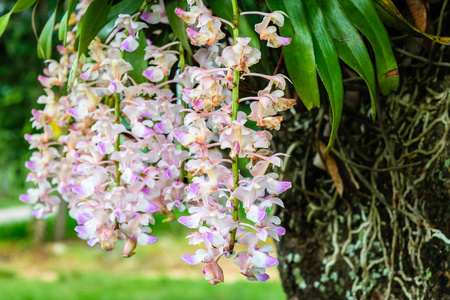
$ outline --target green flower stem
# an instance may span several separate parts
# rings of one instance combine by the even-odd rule
[[[134,17],[134,21],[138,21],[140,17],[144,11],[147,5],[148,5],[154,1],[152,0],[145,0],[142,4],[135,18]]]
[[[179,48],[179,53],[180,51],[179,58],[179,62],[180,72],[181,74],[184,70],[186,66],[185,58],[184,53],[184,48],[181,42],[180,41]],[[186,173],[185,168],[186,159],[182,163],[180,171],[180,180],[181,182],[185,182]],[[186,113],[187,112],[183,111],[181,113],[181,125],[184,125],[184,120]],[[181,100],[181,103],[184,108],[186,108],[186,104],[185,102]],[[182,150],[186,150],[187,149],[183,146],[182,145]]]
[[[115,93],[114,112],[115,110],[115,122],[116,124],[120,124],[120,95],[119,93]],[[119,162],[115,162],[116,176],[116,186],[119,186],[120,184],[120,180],[121,174],[119,170]],[[119,151],[120,141],[120,134],[119,134],[116,141],[114,148],[115,151]]]
[[[239,106],[239,89],[240,73],[237,69],[233,70],[234,75],[233,82],[234,86],[232,92],[232,113],[231,120],[234,121],[237,119],[237,115]],[[237,39],[239,36],[239,31],[238,27],[239,23],[239,11],[238,4],[237,0],[232,0],[233,14],[233,26],[234,24],[233,32],[234,44],[237,44]],[[239,158],[237,154],[232,162],[233,180],[233,191],[239,186]],[[239,201],[236,197],[232,197],[233,209],[233,218],[237,223],[239,220]],[[229,253],[232,253],[233,251],[236,240],[236,228],[231,231],[230,245],[229,249]]]
[[[69,115],[67,119],[66,126],[65,125],[63,134],[66,135],[69,133],[69,129],[71,122],[72,124],[73,119],[71,115]],[[67,96],[67,81],[62,87],[60,91],[60,96],[58,100],[58,102],[61,98],[62,97]],[[63,156],[67,155],[64,152]]]
[[[67,119],[66,125],[64,129],[64,135],[68,135],[69,132],[69,128],[73,120],[73,118],[70,114],[69,117]]]
[[[69,133],[69,129],[71,124],[73,120],[73,118],[70,114],[67,119],[63,134],[66,135],[70,134]],[[67,81],[62,88],[60,94],[60,98],[64,96],[67,96]],[[65,152],[61,155],[66,158],[67,152]],[[63,147],[62,148],[63,150]]]

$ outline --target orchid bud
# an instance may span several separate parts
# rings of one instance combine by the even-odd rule
[[[137,243],[135,239],[127,237],[122,254],[123,257],[128,258],[134,255],[136,253],[134,252],[133,252],[137,245]]]
[[[116,242],[117,238],[113,229],[109,228],[106,229],[105,228],[99,236],[99,238],[102,249],[109,251],[113,250],[115,247]]]
[[[209,280],[209,283],[213,285],[220,283],[224,281],[223,271],[221,267],[216,263],[218,262],[213,262],[211,263],[207,263],[203,266],[202,271],[204,275],[205,279]]]

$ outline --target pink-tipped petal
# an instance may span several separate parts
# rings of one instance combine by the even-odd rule
[[[263,252],[256,250],[255,250],[251,259],[251,262],[254,266],[264,268],[275,266],[278,264],[278,260],[275,258]]]
[[[124,172],[122,174],[121,178],[128,184],[130,184],[136,182],[139,178],[139,176],[130,168],[126,168]]]
[[[247,219],[248,219],[256,223],[256,222],[260,222],[266,218],[267,216],[267,214],[265,210],[259,209],[256,205],[252,205],[248,211],[246,215]]]
[[[30,195],[26,194],[21,194],[19,197],[20,200],[25,203],[29,204],[30,202]]]
[[[200,263],[203,259],[205,255],[205,253],[196,253],[198,254],[188,255],[183,255],[181,258],[182,260],[188,264],[193,265]]]
[[[136,39],[132,36],[128,36],[123,42],[121,46],[121,50],[126,50],[124,51],[132,52],[136,50],[139,46],[139,44]]]
[[[199,227],[199,221],[200,221],[198,217],[193,215],[194,216],[183,216],[178,219],[179,222],[189,228],[195,228]]]
[[[138,244],[143,245],[149,245],[154,243],[158,241],[158,239],[156,237],[149,235],[145,233],[140,233],[138,236],[137,240]]]
[[[140,211],[149,213],[153,213],[159,210],[159,208],[156,204],[152,203],[149,201],[144,199],[140,199],[137,204],[136,208]]]
[[[29,169],[31,171],[35,171],[36,165],[36,163],[34,162],[28,161],[25,163],[25,167]]]

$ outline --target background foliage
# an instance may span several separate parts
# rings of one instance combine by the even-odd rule
[[[41,73],[44,66],[44,62],[36,57],[36,39],[32,30],[31,19],[31,8],[21,13],[12,15],[7,30],[0,40],[0,155],[0,173],[2,196],[0,200],[0,207],[8,201],[17,203],[18,195],[24,191],[24,181],[27,171],[24,167],[25,161],[29,159],[28,143],[24,139],[24,134],[31,132],[31,125],[29,121],[31,108],[36,107],[36,100],[43,93],[37,82],[37,76]],[[47,4],[43,3],[37,11],[36,18],[37,28],[41,27],[47,18],[48,10]],[[5,0],[0,3],[0,15],[6,14],[14,5],[15,1]],[[48,1],[48,5],[54,5],[54,1]]]

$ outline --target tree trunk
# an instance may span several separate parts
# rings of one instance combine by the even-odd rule
[[[33,244],[37,246],[38,246],[44,242],[45,238],[47,222],[46,219],[38,219],[34,220],[33,240]]]
[[[55,227],[54,240],[58,242],[59,241],[63,241],[65,238],[66,229],[67,217],[68,203],[62,200],[61,201],[58,207],[58,210],[56,218]]]
[[[278,135],[277,146],[291,155],[285,162],[284,179],[294,180],[293,188],[284,197],[285,208],[277,212],[287,232],[278,245],[279,269],[287,299],[450,299],[450,175],[449,127],[450,77],[440,70],[438,83],[432,83],[434,69],[423,66],[404,70],[400,91],[380,100],[376,120],[372,122],[370,114],[370,101],[365,93],[350,94],[346,93],[343,117],[337,143],[329,155],[322,151],[330,126],[326,108],[310,112],[297,108],[297,113],[284,122],[295,125]],[[365,90],[363,85],[356,90]]]

